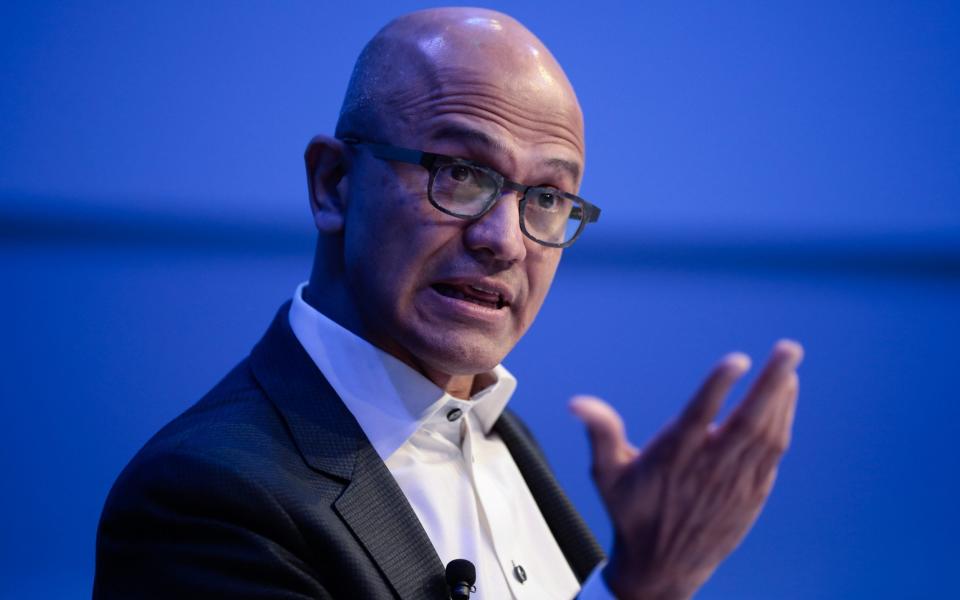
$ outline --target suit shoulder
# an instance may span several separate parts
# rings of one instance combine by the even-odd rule
[[[215,447],[209,442],[218,439],[206,432],[202,445],[191,439],[172,445],[163,437],[146,447],[126,466],[109,493],[97,528],[95,598],[146,597],[185,597],[204,589],[203,597],[242,597],[251,593],[238,575],[245,569],[265,589],[273,589],[276,597],[328,597],[320,587],[318,574],[309,563],[311,553],[298,516],[292,511],[274,478],[263,475],[269,469],[250,463],[243,443]]]
[[[299,544],[299,533],[283,501],[293,485],[303,478],[304,464],[271,403],[252,377],[245,359],[200,400],[157,432],[123,469],[110,490],[104,505],[98,530],[98,547],[106,546],[112,541],[134,537],[145,539],[161,538],[172,525],[183,531],[185,522],[230,523],[245,530],[287,540],[292,545]],[[295,470],[301,477],[288,477]]]
[[[195,497],[199,494],[229,494],[236,486],[259,486],[269,490],[273,478],[280,473],[303,467],[303,462],[279,414],[251,374],[248,361],[244,359],[200,400],[158,431],[131,460],[119,475],[109,494],[104,512],[146,496],[166,497],[173,492]]]
[[[131,464],[154,455],[176,452],[184,455],[195,454],[214,459],[219,455],[230,455],[231,462],[235,461],[244,450],[261,453],[268,447],[288,445],[288,436],[282,420],[267,396],[257,383],[250,370],[248,359],[244,359],[197,402],[159,430],[136,455]]]

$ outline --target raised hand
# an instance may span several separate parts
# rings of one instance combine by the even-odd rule
[[[709,577],[721,561],[738,545],[754,522],[773,486],[779,462],[789,444],[798,390],[796,369],[804,355],[800,344],[784,340],[777,343],[765,367],[744,398],[720,426],[713,422],[733,384],[750,368],[749,357],[735,352],[721,360],[678,418],[666,427],[641,452],[627,440],[622,419],[612,407],[597,398],[582,396],[572,399],[571,410],[586,424],[593,452],[592,475],[614,525],[616,541],[603,577],[620,600],[689,598]]]

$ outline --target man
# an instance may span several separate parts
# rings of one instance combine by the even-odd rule
[[[777,463],[788,442],[796,397],[800,346],[782,341],[747,396],[722,425],[711,424],[729,388],[748,368],[748,358],[735,353],[722,360],[684,411],[641,453],[627,441],[617,412],[598,399],[581,397],[570,405],[587,427],[593,446],[594,478],[614,524],[615,543],[608,562],[554,480],[528,433],[505,406],[516,382],[499,364],[528,328],[546,297],[562,252],[600,212],[577,195],[584,167],[583,123],[576,97],[562,70],[539,40],[507,15],[479,9],[437,9],[410,14],[389,24],[363,49],[349,85],[335,137],[314,137],[306,152],[308,184],[318,243],[312,272],[249,356],[203,399],[157,434],[127,467],[107,499],[98,536],[95,597],[447,598],[444,563],[466,557],[477,566],[476,598],[688,598],[748,531],[773,483]]]

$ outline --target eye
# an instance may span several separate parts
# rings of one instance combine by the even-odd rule
[[[451,169],[450,174],[452,178],[459,182],[463,182],[468,180],[471,175],[471,169],[465,166],[461,165],[454,165]]]
[[[554,193],[543,191],[537,194],[535,201],[538,207],[539,208],[547,210],[553,210],[557,203],[557,197]]]

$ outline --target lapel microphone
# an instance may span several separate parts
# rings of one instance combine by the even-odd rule
[[[446,565],[445,572],[445,579],[450,592],[450,596],[451,600],[469,600],[470,594],[477,589],[474,586],[476,579],[476,569],[473,563],[465,559],[456,559],[451,561]]]

